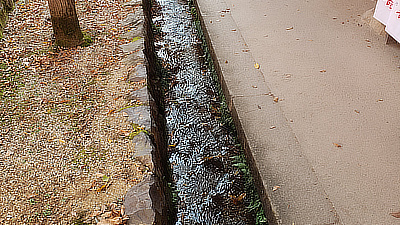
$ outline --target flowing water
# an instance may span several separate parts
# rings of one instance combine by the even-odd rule
[[[169,161],[172,168],[172,173],[177,195],[177,225],[186,224],[254,224],[254,218],[245,207],[245,198],[244,182],[237,168],[233,166],[232,157],[239,154],[240,150],[237,146],[233,134],[221,122],[221,104],[219,96],[219,90],[214,80],[213,75],[205,62],[205,56],[201,48],[203,44],[198,37],[196,28],[187,2],[180,0],[156,0],[153,6],[153,23],[158,31],[155,37],[155,49],[161,63],[169,75],[167,79],[169,82],[165,97],[165,105],[169,143]]]

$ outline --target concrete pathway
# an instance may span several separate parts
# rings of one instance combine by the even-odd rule
[[[269,158],[270,153],[272,134],[276,138],[282,137],[282,142],[288,142],[287,134],[293,135],[294,143],[286,146],[299,145],[294,152],[306,158],[299,166],[301,172],[304,163],[309,165],[320,187],[316,192],[324,194],[332,206],[330,210],[339,220],[326,219],[332,223],[353,224],[400,224],[400,220],[389,214],[400,211],[400,77],[399,61],[400,47],[396,44],[385,45],[385,36],[379,34],[362,19],[364,13],[373,8],[376,1],[364,0],[356,1],[310,0],[276,1],[265,0],[197,0],[218,62],[223,74],[232,73],[227,79],[227,94],[235,97],[229,83],[234,83],[238,89],[248,81],[240,81],[240,76],[247,80],[252,78],[229,69],[226,64],[236,63],[234,59],[225,60],[228,54],[233,55],[247,53],[248,60],[237,61],[247,70],[252,70],[253,65],[242,65],[253,60],[260,65],[259,71],[263,77],[259,83],[265,82],[265,91],[271,91],[275,99],[280,100],[268,109],[280,108],[273,115],[281,113],[285,120],[282,126],[289,124],[287,129],[277,135],[266,132],[262,133],[246,128],[248,121],[257,116],[262,120],[262,114],[251,115],[240,112],[241,104],[250,104],[245,100],[236,102],[239,123],[243,128],[250,148],[265,152],[265,160],[255,157],[255,161],[273,210],[282,224],[319,224],[324,223],[304,215],[308,206],[291,211],[283,208],[283,203],[276,203],[275,193],[285,186],[263,180],[263,166],[276,171],[275,175],[279,177],[282,171],[289,170],[288,174],[297,174],[295,160],[284,164],[283,156],[279,166],[263,165],[270,163],[278,163]],[[222,36],[229,40],[228,35],[235,35],[245,51],[239,52],[235,42],[225,42]],[[292,201],[309,201],[299,196],[291,196]],[[297,178],[304,184],[300,176],[294,175],[293,179],[286,184],[295,183]],[[266,140],[266,147],[260,145],[262,139]],[[280,126],[272,124],[267,129],[273,128]],[[253,149],[253,156],[259,153]],[[297,187],[292,187],[294,195]],[[263,114],[269,114],[268,110]]]

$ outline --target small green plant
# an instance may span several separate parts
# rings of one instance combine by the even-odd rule
[[[255,214],[256,220],[256,225],[263,225],[267,224],[267,222],[261,201],[255,187],[253,178],[251,172],[251,171],[246,162],[246,160],[243,154],[240,155],[232,157],[233,161],[233,166],[235,167],[241,172],[243,177],[245,181],[245,186],[246,196],[249,196],[247,209]]]
[[[134,42],[139,40],[143,37],[136,37],[132,38],[131,42]]]
[[[137,124],[133,123],[132,124],[131,123],[133,130],[129,135],[129,139],[131,139],[131,140],[136,136],[142,132],[146,133],[144,134],[149,134],[147,130],[146,131],[144,126],[140,126]]]
[[[91,46],[89,45],[93,43],[92,37],[88,34],[89,33],[83,32],[83,33],[83,44],[82,42],[81,46],[86,47]]]

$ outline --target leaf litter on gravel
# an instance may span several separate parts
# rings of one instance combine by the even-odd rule
[[[121,211],[122,198],[128,188],[139,182],[147,172],[142,170],[140,162],[133,160],[134,144],[129,138],[118,136],[119,130],[132,130],[131,126],[120,113],[107,113],[127,105],[127,100],[116,96],[125,96],[125,90],[138,84],[128,84],[122,78],[130,68],[125,67],[120,62],[125,55],[118,46],[129,41],[117,37],[130,29],[121,25],[122,20],[138,7],[124,7],[124,0],[77,1],[77,10],[82,30],[93,38],[94,43],[86,48],[80,47],[68,49],[53,49],[52,44],[52,31],[47,0],[19,1],[11,15],[0,43],[0,133],[0,223],[5,224],[15,224],[32,223],[36,224],[69,223],[78,220],[88,223],[95,223],[107,220],[124,223],[126,219]],[[106,212],[113,212],[110,217],[103,217]],[[100,212],[99,216],[89,217],[95,212]],[[105,175],[97,178],[97,172]]]

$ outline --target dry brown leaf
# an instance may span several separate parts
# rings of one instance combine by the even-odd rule
[[[107,219],[105,219],[100,221],[96,224],[99,225],[111,225],[110,221]]]
[[[123,217],[125,214],[125,206],[123,205],[122,204],[120,212]]]
[[[113,114],[113,113],[117,110],[113,109],[111,110],[106,114],[109,115]]]
[[[101,212],[99,211],[95,211],[91,213],[89,217],[94,217],[99,216]]]
[[[122,217],[114,217],[116,218],[109,219],[110,223],[110,224],[115,225],[123,224],[122,223]]]
[[[112,212],[110,211],[108,212],[106,212],[101,215],[101,217],[106,218],[108,218],[112,216]]]
[[[257,63],[255,63],[254,66],[257,70],[258,69],[260,68],[260,65]]]
[[[333,143],[334,146],[340,148],[342,147],[342,145],[337,143]]]
[[[112,210],[113,216],[113,217],[118,216],[120,216],[120,211],[117,211],[117,210],[113,208]]]
[[[99,178],[103,177],[105,174],[101,173],[96,173],[95,176]]]
[[[27,196],[27,199],[30,199],[35,197],[36,195],[37,197],[37,194],[34,194]]]
[[[279,97],[274,97],[274,100],[272,101],[277,102],[279,101]]]
[[[242,194],[236,197],[237,196],[231,195],[230,196],[230,197],[233,203],[236,205],[240,204],[242,202],[246,195],[246,193],[242,193]]]
[[[390,213],[390,215],[396,218],[400,218],[400,212],[396,212],[394,213]]]
[[[274,186],[272,190],[273,192],[279,189],[281,187],[279,186]]]

